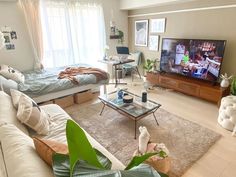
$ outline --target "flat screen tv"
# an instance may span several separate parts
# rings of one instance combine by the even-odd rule
[[[205,80],[213,82],[217,82],[219,76],[224,54],[224,52],[226,41],[222,40],[213,40],[191,39],[183,39],[163,38],[162,40],[161,61],[160,66],[160,70],[169,73],[173,73],[180,74],[186,76]]]

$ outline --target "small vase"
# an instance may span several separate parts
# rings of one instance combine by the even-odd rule
[[[229,87],[230,83],[228,79],[223,79],[220,84],[221,87],[225,88]]]

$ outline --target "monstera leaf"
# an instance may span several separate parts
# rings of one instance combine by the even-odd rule
[[[70,170],[70,164],[69,156],[67,155],[58,154],[54,154],[53,159],[53,168],[55,177],[71,177],[70,172],[73,177],[82,177],[80,176],[87,177],[92,177],[90,176],[97,177],[118,177],[116,176],[123,177],[162,177],[161,175],[148,165],[146,164],[142,164],[129,170],[110,170],[100,169],[91,165],[90,165],[84,161],[80,160],[79,160],[75,163],[74,168],[72,172]]]
[[[72,120],[67,121],[66,133],[69,152],[69,155],[55,154],[53,156],[53,169],[55,177],[76,177],[81,176],[88,177],[93,176],[98,177],[102,176],[111,177],[115,177],[119,176],[124,177],[144,177],[142,176],[149,177],[167,177],[166,175],[157,173],[153,168],[146,164],[140,164],[150,157],[158,153],[149,153],[142,156],[135,156],[128,165],[125,170],[111,170],[111,161],[99,151],[93,148],[89,142],[83,130]]]

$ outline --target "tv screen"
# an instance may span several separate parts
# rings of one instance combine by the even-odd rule
[[[177,39],[163,38],[162,43],[161,60],[160,67],[161,71],[171,73],[175,73],[195,78],[216,82],[219,76],[224,53],[225,45],[226,41],[222,40],[209,40],[187,39]]]

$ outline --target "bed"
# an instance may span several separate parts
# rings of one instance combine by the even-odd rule
[[[20,83],[18,84],[13,81],[9,79],[5,79],[4,77],[1,77],[1,84],[4,90],[8,93],[10,88],[17,89],[28,95],[34,99],[38,103],[44,102],[58,98],[70,95],[87,90],[96,90],[99,86],[107,84],[109,81],[109,76],[107,72],[108,79],[97,82],[96,76],[92,74],[80,75],[74,76],[79,80],[79,84],[74,84],[68,78],[62,79],[58,79],[58,74],[67,67],[60,67],[58,68],[48,69],[44,70],[23,72],[25,79],[24,83]],[[73,67],[89,67],[89,65],[81,64],[73,65]]]

